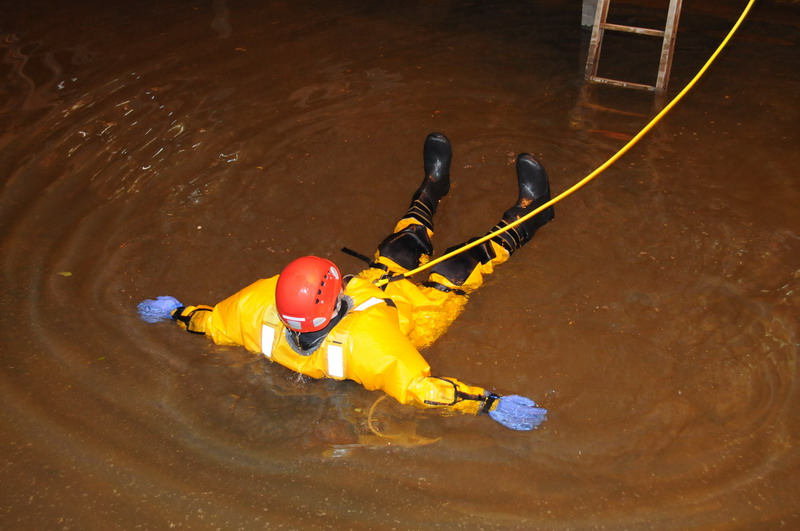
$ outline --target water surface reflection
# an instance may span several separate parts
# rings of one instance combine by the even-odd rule
[[[0,239],[4,312],[0,379],[3,464],[1,519],[6,528],[190,527],[195,528],[664,528],[769,529],[798,527],[798,300],[800,273],[797,174],[798,12],[795,2],[761,2],[739,35],[696,90],[642,143],[590,187],[560,205],[558,217],[490,281],[451,331],[425,354],[438,372],[534,397],[551,410],[547,424],[534,433],[514,433],[485,420],[409,410],[348,383],[307,381],[243,352],[138,321],[134,303],[157,292],[213,303],[305,252],[330,257],[352,272],[360,264],[337,251],[344,245],[369,253],[403,209],[420,176],[419,147],[427,131],[444,130],[455,145],[454,184],[437,217],[439,250],[487,229],[514,198],[513,155],[533,151],[548,166],[555,191],[566,189],[606,159],[643,125],[653,108],[646,96],[616,91],[583,91],[578,7],[548,2],[406,2],[398,4],[190,1],[5,7],[1,20]],[[739,8],[708,3],[684,8],[672,89],[690,79],[730,26]]]

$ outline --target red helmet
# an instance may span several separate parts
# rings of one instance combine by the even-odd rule
[[[279,316],[284,324],[293,331],[302,332],[312,332],[320,330],[325,327],[333,316],[342,285],[341,274],[335,264],[328,260],[313,256],[307,256],[296,259],[286,266],[279,276],[276,287],[276,304]]]

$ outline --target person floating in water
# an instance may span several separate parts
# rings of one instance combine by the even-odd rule
[[[372,261],[359,274],[344,276],[332,261],[309,255],[290,262],[279,275],[260,280],[213,306],[185,306],[173,297],[163,296],[141,302],[137,311],[147,323],[172,319],[190,333],[209,335],[219,345],[238,345],[311,378],[351,379],[369,390],[381,390],[401,403],[424,408],[442,408],[475,415],[485,414],[506,427],[517,430],[533,430],[545,419],[546,411],[527,398],[516,395],[501,396],[481,387],[468,385],[456,379],[432,375],[430,367],[419,351],[437,340],[464,309],[470,294],[481,286],[485,277],[531,239],[536,231],[554,218],[553,206],[481,244],[433,266],[426,281],[418,284],[407,278],[389,282],[385,281],[428,263],[432,254],[433,218],[440,200],[449,192],[452,148],[445,135],[432,132],[425,140],[423,152],[425,176],[408,209],[387,238],[380,243]],[[549,180],[543,167],[531,154],[523,153],[516,158],[519,198],[492,230],[505,227],[550,200]]]

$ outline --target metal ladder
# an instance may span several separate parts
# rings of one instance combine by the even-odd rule
[[[612,24],[607,22],[610,0],[598,0],[586,64],[585,79],[591,82],[601,83],[624,87],[651,91],[660,96],[665,93],[670,73],[682,0],[670,0],[668,13],[664,30],[651,29],[626,25]],[[624,32],[650,36],[663,37],[657,80],[655,85],[649,85],[606,78],[597,75],[602,44],[605,30]]]

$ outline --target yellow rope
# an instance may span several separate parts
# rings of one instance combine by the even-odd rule
[[[384,400],[389,395],[381,395],[372,405],[369,410],[367,419],[367,423],[368,427],[373,434],[381,438],[393,438],[392,436],[381,433],[374,425],[374,412],[378,404]]]
[[[392,280],[397,280],[404,277],[409,277],[445,260],[483,243],[502,233],[507,231],[526,221],[540,212],[571,195],[586,185],[609,167],[625,154],[659,122],[694,86],[725,47],[744,20],[754,4],[756,0],[749,0],[742,13],[725,38],[699,71],[675,97],[638,133],[619,150],[604,163],[573,186],[531,212],[502,228],[492,232],[480,238],[399,276],[393,277]],[[377,282],[378,286],[388,283],[388,279]]]

